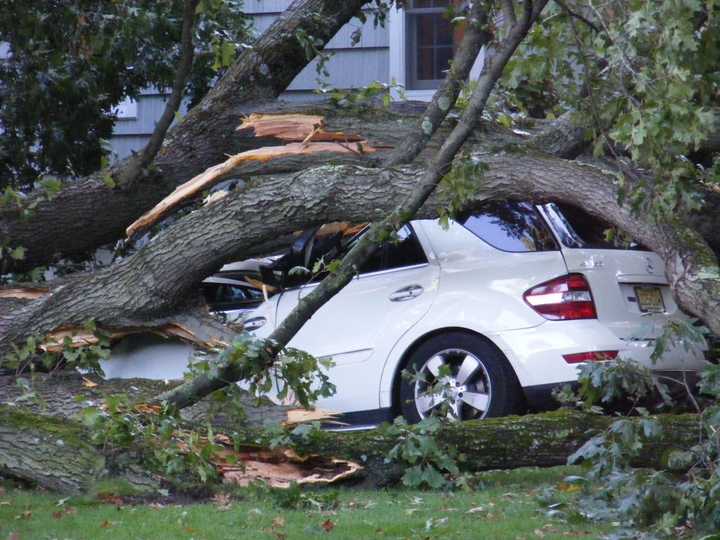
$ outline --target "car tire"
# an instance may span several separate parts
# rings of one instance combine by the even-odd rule
[[[524,411],[524,396],[513,369],[503,354],[489,341],[479,336],[461,332],[449,332],[431,338],[423,343],[410,355],[399,383],[400,412],[409,423],[416,423],[427,416],[440,414],[463,420],[504,416]]]

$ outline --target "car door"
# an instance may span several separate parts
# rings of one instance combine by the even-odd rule
[[[319,358],[331,358],[335,365],[329,370],[330,379],[337,389],[336,395],[317,404],[324,408],[342,412],[369,410],[379,407],[379,388],[382,366],[393,345],[428,312],[437,290],[439,269],[436,264],[430,263],[422,246],[411,226],[407,226],[399,231],[397,241],[385,244],[377,250],[372,259],[350,283],[308,320],[288,346],[309,352]],[[281,322],[305,295],[309,294],[318,284],[312,284],[282,293],[278,306],[277,323]]]

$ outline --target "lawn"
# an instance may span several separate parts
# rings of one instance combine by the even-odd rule
[[[59,539],[133,539],[224,539],[228,538],[286,540],[314,538],[340,539],[556,539],[572,537],[600,538],[610,527],[584,522],[569,522],[557,517],[548,517],[545,493],[549,487],[556,490],[553,500],[566,501],[566,510],[572,508],[573,490],[561,480],[568,474],[578,472],[565,467],[550,469],[524,469],[508,472],[491,472],[481,475],[482,488],[472,492],[445,493],[400,489],[370,491],[350,488],[304,492],[310,509],[284,509],[278,496],[259,489],[234,490],[231,495],[217,495],[213,501],[183,505],[158,502],[139,505],[128,504],[120,499],[106,496],[104,502],[90,497],[63,499],[56,495],[6,486],[0,496],[0,540]],[[336,494],[337,506],[332,510],[313,508],[313,501],[326,501]]]

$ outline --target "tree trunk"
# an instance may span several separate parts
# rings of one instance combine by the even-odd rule
[[[282,93],[310,60],[298,36],[301,31],[325,45],[369,0],[295,0],[255,43],[251,49],[245,49],[224,76],[196,107],[169,132],[148,176],[127,186],[110,189],[98,174],[65,185],[60,193],[50,201],[42,200],[42,194],[32,194],[28,202],[40,201],[28,220],[15,209],[0,209],[0,237],[26,248],[26,257],[15,266],[17,271],[52,262],[57,255],[80,257],[96,247],[120,239],[127,225],[162,199],[178,185],[211,165],[223,160],[225,154],[239,151],[235,128],[239,124],[246,104],[271,99]],[[113,173],[121,176],[122,163]]]
[[[435,436],[436,440],[464,454],[464,460],[458,464],[462,470],[472,472],[495,469],[510,469],[522,467],[549,467],[567,464],[568,457],[591,438],[607,429],[615,418],[562,409],[557,411],[538,414],[446,423]],[[368,473],[381,481],[383,476],[398,469],[385,464],[385,457],[398,440],[385,435],[380,431],[340,433],[323,432],[306,445],[299,447],[303,452],[334,456],[367,464]],[[701,439],[700,421],[696,415],[654,415],[662,427],[662,434],[656,439],[644,441],[643,451],[633,463],[635,467],[668,468],[668,455],[674,450],[688,450]]]
[[[92,406],[97,407],[109,396],[123,394],[133,403],[149,403],[162,393],[180,385],[183,381],[169,381],[142,379],[117,379],[105,380],[92,376],[82,376],[76,372],[61,371],[50,375],[37,372],[30,377],[32,398],[26,395],[28,390],[16,384],[17,376],[0,376],[0,406],[20,408],[25,412],[60,419],[77,420],[83,409]],[[280,424],[288,419],[288,411],[295,408],[276,404],[267,400],[259,401],[237,387],[234,398],[243,406],[241,411],[228,406],[227,402],[215,402],[211,397],[182,410],[181,417],[186,422],[201,425],[211,423],[215,428],[229,431],[257,429]]]
[[[553,413],[444,424],[436,436],[442,447],[452,446],[465,457],[458,463],[461,470],[471,472],[493,469],[509,469],[528,466],[546,467],[566,464],[568,457],[592,436],[606,429],[614,418],[561,409]],[[102,452],[89,444],[83,428],[72,420],[52,418],[0,405],[0,474],[32,481],[45,488],[63,492],[77,493],[91,489],[96,481],[109,477]],[[403,465],[385,462],[388,451],[400,441],[379,429],[361,432],[336,433],[324,431],[315,434],[296,449],[302,454],[315,454],[354,461],[363,465],[369,483],[376,485],[394,484],[402,473]],[[642,452],[634,462],[635,466],[663,468],[668,467],[668,457],[673,450],[688,450],[698,441],[701,434],[698,417],[693,415],[656,416],[663,428],[658,438],[646,441]],[[136,468],[123,473],[123,479],[140,489],[152,484],[153,473]],[[257,431],[246,431],[243,437],[251,443],[256,439]]]
[[[57,491],[75,493],[88,490],[105,472],[105,459],[97,450],[87,442],[86,436],[80,425],[72,422],[26,413],[7,406],[0,406],[0,474],[31,481],[45,488]]]

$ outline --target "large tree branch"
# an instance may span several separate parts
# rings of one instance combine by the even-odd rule
[[[141,325],[177,312],[199,281],[219,268],[223,263],[246,256],[253,248],[284,234],[322,223],[345,220],[359,222],[378,220],[394,208],[392,201],[405,199],[418,182],[424,169],[418,166],[382,170],[351,165],[339,166],[330,165],[307,170],[300,173],[265,177],[261,183],[230,194],[215,204],[197,210],[166,229],[134,256],[96,274],[68,282],[47,297],[27,302],[0,320],[0,343],[5,351],[9,343],[20,341],[32,333],[48,333],[62,325],[81,325],[90,318],[109,327]],[[675,286],[680,304],[688,311],[704,319],[715,333],[720,333],[718,306],[717,280],[712,277],[713,258],[696,258],[705,241],[694,236],[678,238],[683,232],[670,223],[658,223],[650,217],[619,205],[614,177],[595,167],[538,154],[482,153],[479,157],[490,168],[479,181],[478,190],[467,204],[473,206],[490,199],[553,200],[575,205],[634,234],[637,239],[660,254],[666,262],[668,275]],[[419,212],[418,217],[432,217],[443,204],[432,195]]]
[[[0,209],[0,236],[26,248],[26,258],[16,264],[17,271],[52,262],[57,255],[81,256],[98,246],[121,238],[127,225],[157,203],[180,184],[210,166],[223,160],[225,154],[241,151],[242,140],[235,135],[235,127],[240,123],[244,105],[274,98],[283,92],[310,60],[297,35],[301,31],[326,44],[360,9],[369,0],[295,0],[287,10],[260,36],[251,49],[245,49],[219,82],[196,107],[191,110],[182,122],[171,128],[153,164],[153,172],[147,176],[141,186],[131,189],[109,189],[98,174],[66,185],[58,196],[49,201],[42,200],[42,193],[32,194],[27,202],[40,201],[28,220],[15,209]],[[115,176],[120,175],[127,162],[123,162],[114,172]]]

